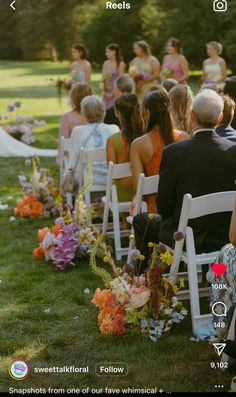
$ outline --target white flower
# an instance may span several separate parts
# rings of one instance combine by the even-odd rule
[[[3,205],[5,204],[0,204],[0,210],[4,210],[8,209],[8,205],[7,204]]]
[[[12,215],[9,219],[10,222],[12,222],[16,220],[17,219],[13,216]]]
[[[125,279],[121,277],[120,278],[116,278],[113,280],[112,280],[110,284],[112,292],[115,294],[117,299],[119,303],[124,303],[128,298],[128,294],[127,292],[129,288],[129,286]]]
[[[90,294],[90,290],[87,288],[83,291],[84,293],[85,294]]]

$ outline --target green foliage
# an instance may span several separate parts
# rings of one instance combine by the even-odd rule
[[[88,3],[84,0],[67,0],[65,5],[65,0],[21,0],[18,12],[14,14],[11,9],[0,3],[0,59],[56,59],[69,59],[71,45],[75,42],[83,40],[89,49],[91,60],[96,64],[101,65],[105,58],[104,54],[105,46],[113,41],[119,43],[123,51],[124,58],[128,63],[133,57],[132,45],[135,40],[144,39],[149,42],[154,54],[161,60],[165,52],[165,43],[169,37],[178,37],[181,41],[184,52],[192,66],[201,67],[202,61],[206,56],[205,45],[208,41],[215,40],[221,41],[225,48],[223,55],[231,67],[235,67],[236,49],[236,32],[234,28],[234,22],[236,18],[236,2],[230,1],[228,13],[214,13],[212,6],[212,1],[200,0],[131,0],[131,10],[106,10],[104,0],[93,0]]]

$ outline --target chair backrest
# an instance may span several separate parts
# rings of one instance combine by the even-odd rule
[[[59,158],[60,168],[60,179],[62,185],[62,183],[63,177],[68,165],[69,161],[71,145],[71,139],[69,138],[64,138],[62,135],[60,142],[60,154]]]
[[[109,162],[108,169],[107,185],[106,190],[106,201],[109,202],[111,198],[112,189],[113,181],[114,180],[132,176],[131,165],[130,163],[114,164],[113,162]]]
[[[140,173],[139,176],[138,181],[138,185],[136,195],[136,201],[134,211],[134,216],[141,212],[142,206],[142,200],[144,195],[147,195],[157,193],[159,181],[159,175],[155,175],[153,176],[147,177],[142,173]]]
[[[186,194],[184,195],[181,213],[178,227],[178,231],[182,232],[185,236],[188,222],[191,219],[195,219],[200,217],[217,213],[228,212],[232,212],[234,206],[236,195],[236,191],[225,191],[192,198],[191,194]],[[174,261],[171,267],[170,271],[171,279],[176,277],[183,248],[184,243],[184,239],[175,242],[174,255]]]
[[[82,146],[80,150],[79,165],[79,186],[83,186],[86,181],[85,182],[86,176],[85,172],[84,174],[85,169],[84,165],[86,164],[88,160],[92,163],[92,162],[99,161],[106,161],[106,148],[102,148],[86,149]]]

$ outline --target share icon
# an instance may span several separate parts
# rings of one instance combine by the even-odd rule
[[[219,357],[222,353],[226,345],[226,343],[213,343],[213,345],[215,349],[217,352],[217,353]]]

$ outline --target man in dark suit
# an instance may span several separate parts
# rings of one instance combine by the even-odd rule
[[[148,242],[157,242],[161,241],[171,246],[174,242],[172,233],[177,232],[184,194],[189,193],[194,197],[216,192],[236,190],[236,144],[224,138],[219,137],[214,130],[215,126],[220,123],[223,116],[223,100],[214,90],[204,90],[195,97],[193,104],[192,120],[193,134],[192,139],[171,144],[164,148],[160,171],[160,178],[157,199],[157,206],[160,215],[155,215],[150,221],[146,214],[137,215],[134,219],[136,246],[139,250],[142,246],[142,254],[148,259]],[[228,234],[231,214],[225,213],[203,217],[192,221],[188,224],[193,228],[197,252],[208,252],[219,249],[228,242]],[[146,225],[148,230],[143,238]]]
[[[132,93],[134,89],[134,83],[132,79],[130,77],[126,76],[121,76],[116,79],[115,84],[115,94],[116,98],[120,96],[121,94],[126,93]],[[116,116],[115,111],[114,105],[113,107],[107,109],[106,111],[106,115],[104,121],[104,123],[109,124],[114,124],[120,126],[120,122]]]

